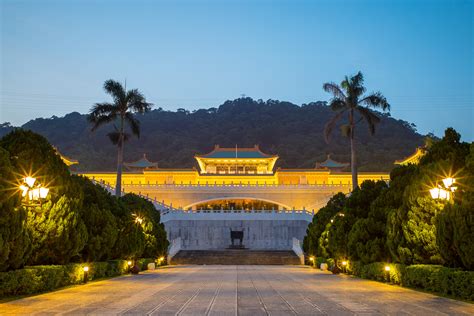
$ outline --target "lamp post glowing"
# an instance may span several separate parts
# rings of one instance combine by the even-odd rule
[[[132,261],[130,260],[128,261],[127,262],[129,272],[131,272]]]
[[[457,188],[457,187],[453,185],[456,183],[456,179],[451,177],[449,177],[442,180],[444,187],[444,189],[442,186],[438,185],[438,187],[433,188],[429,191],[432,198],[435,199],[447,200],[448,201],[452,199],[453,194]]]
[[[315,266],[315,257],[313,256],[311,256],[308,258],[311,263],[314,268]]]
[[[34,177],[28,176],[22,179],[23,183],[19,187],[22,197],[25,198],[24,206],[35,206],[40,205],[42,200],[47,198],[49,192],[49,188],[47,188],[38,183]]]

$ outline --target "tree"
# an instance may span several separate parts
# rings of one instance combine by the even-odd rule
[[[92,107],[88,118],[90,122],[94,124],[91,131],[94,131],[101,126],[113,122],[114,131],[107,134],[112,143],[118,147],[117,162],[116,196],[121,196],[121,184],[123,161],[123,151],[124,143],[130,138],[130,134],[126,132],[126,123],[128,124],[133,135],[140,136],[140,123],[133,114],[137,113],[142,114],[151,110],[152,104],[147,102],[144,96],[137,89],[127,90],[119,82],[112,80],[107,80],[104,84],[104,91],[113,97],[113,103],[106,102],[102,103],[97,103]]]
[[[367,107],[370,107],[384,111],[390,111],[390,106],[385,97],[379,92],[372,93],[367,96],[363,96],[366,89],[363,85],[363,75],[359,71],[356,75],[350,78],[346,77],[339,85],[333,82],[325,83],[323,89],[334,96],[330,101],[329,105],[336,114],[326,125],[324,131],[326,141],[329,142],[329,136],[339,120],[347,113],[348,115],[348,124],[341,127],[343,135],[349,137],[351,148],[351,166],[353,191],[358,187],[357,166],[357,161],[355,143],[355,128],[356,124],[363,120],[368,124],[370,134],[373,135],[375,132],[375,126],[380,122],[380,118],[372,111]],[[360,116],[359,120],[356,116]]]
[[[106,260],[112,257],[112,249],[116,242],[118,233],[116,219],[112,212],[115,209],[120,207],[118,199],[112,195],[99,185],[95,184],[85,177],[73,176],[76,183],[81,187],[82,194],[81,201],[82,199],[81,216],[86,226],[88,237],[87,242],[81,252],[82,259],[86,261],[97,261]]]
[[[155,208],[152,203],[134,194],[127,194],[121,199],[128,209],[134,210],[135,223],[140,226],[143,231],[145,242],[145,247],[142,256],[149,258],[157,258],[166,255],[168,246],[168,241],[166,236],[166,232],[162,223],[160,223],[160,213]]]
[[[14,172],[10,162],[11,157],[8,152],[0,147],[0,271],[5,271],[11,269],[17,269],[22,267],[28,259],[31,251],[31,245],[28,232],[25,227],[27,215],[27,210],[20,205],[20,194],[16,186],[17,185]]]
[[[322,207],[314,216],[312,221],[309,225],[307,229],[307,234],[304,239],[303,246],[305,251],[311,255],[316,255],[325,257],[325,253],[323,251],[319,246],[320,242],[319,241],[321,235],[326,228],[326,226],[330,221],[337,213],[341,212],[344,206],[346,200],[346,196],[341,192],[331,197],[326,206]]]

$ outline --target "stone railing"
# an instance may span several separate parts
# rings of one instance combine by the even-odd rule
[[[300,240],[297,240],[299,239],[293,237],[292,240],[292,249],[299,258],[302,265],[304,265],[304,254],[303,249],[302,249]]]
[[[161,213],[161,221],[164,223],[177,220],[205,220],[209,221],[218,220],[299,220],[309,222],[311,223],[314,213],[313,211],[301,210],[293,210],[289,211],[285,210],[170,210]]]
[[[171,240],[170,244],[168,248],[168,259],[167,257],[168,264],[170,264],[172,260],[173,257],[181,250],[182,242],[181,237],[177,237],[176,239]]]

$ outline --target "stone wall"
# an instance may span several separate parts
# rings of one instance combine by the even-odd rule
[[[182,239],[181,249],[186,250],[200,250],[223,249],[228,248],[231,243],[230,234],[230,230],[244,230],[244,236],[243,243],[246,248],[253,250],[292,250],[293,244],[293,238],[303,241],[309,221],[304,220],[171,220],[164,223],[168,236],[169,241],[178,238]],[[234,243],[239,244],[238,239]]]

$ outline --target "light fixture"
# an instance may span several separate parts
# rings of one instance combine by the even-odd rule
[[[127,263],[129,267],[130,266],[132,265],[132,261],[128,261]]]
[[[26,184],[31,188],[32,188],[36,180],[35,178],[28,176],[23,179]]]
[[[88,266],[84,266],[83,269],[84,272],[88,272],[89,271],[89,267]]]
[[[386,265],[385,267],[385,271],[389,272],[391,270],[390,266]]]
[[[447,177],[449,178],[446,178],[442,180],[445,187],[446,188],[450,188],[456,181],[457,180],[451,177]]]
[[[431,190],[430,188],[430,193],[432,198],[434,199],[438,199],[440,195],[440,188],[432,188]]]
[[[345,266],[347,265],[347,261],[342,261],[342,265]]]

